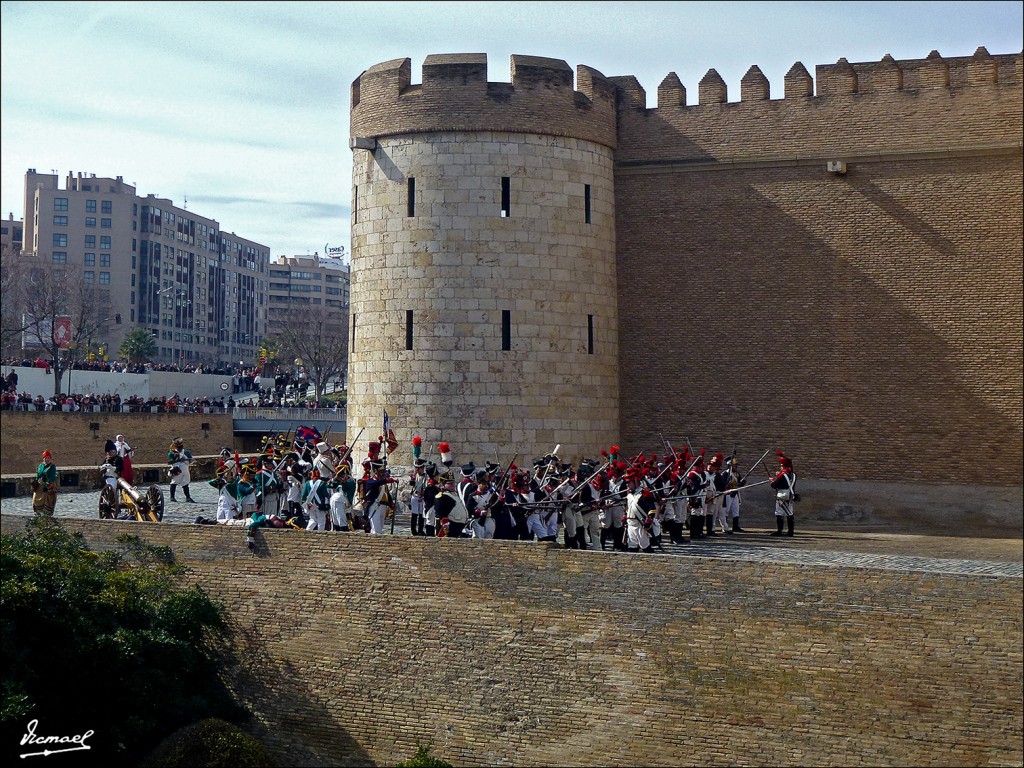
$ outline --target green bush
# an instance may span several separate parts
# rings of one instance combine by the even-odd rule
[[[273,765],[261,743],[255,738],[238,727],[220,719],[210,718],[183,727],[160,743],[153,752],[140,763],[141,768],[177,768],[181,766],[201,766],[205,768],[265,768]]]
[[[95,552],[87,548],[80,534],[71,535],[55,521],[39,518],[28,523],[25,533],[3,535],[0,550],[0,645],[5,651],[5,669],[0,690],[0,742],[14,751],[31,720],[38,720],[38,734],[71,735],[94,731],[89,743],[93,755],[110,765],[131,764],[168,734],[186,724],[215,714],[240,719],[244,714],[218,682],[217,670],[224,626],[221,610],[199,587],[182,585],[182,567],[174,563],[170,549],[153,547],[132,536],[118,538],[119,551]]]
[[[430,754],[431,744],[424,745],[420,743],[414,756],[408,760],[398,764],[397,768],[454,768],[451,764]]]

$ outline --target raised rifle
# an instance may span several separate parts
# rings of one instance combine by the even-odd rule
[[[494,488],[494,497],[488,502],[487,507],[488,509],[493,508],[497,504],[503,493],[503,486],[507,479],[511,468],[514,464],[515,460],[518,456],[517,452],[511,460],[496,484]]]
[[[550,470],[551,464],[551,460],[548,460],[546,464],[545,471],[540,481],[539,480],[539,484],[542,488],[546,480],[547,476]],[[560,444],[556,444],[556,446],[549,456],[557,459],[557,453],[560,448]]]
[[[341,466],[345,464],[352,452],[355,444],[363,432],[366,427],[362,427],[352,442],[347,448],[346,452],[339,460],[339,469],[335,473],[335,479],[340,470]]]
[[[758,465],[762,463],[765,456],[769,453],[770,449],[767,449],[761,456],[752,466],[748,471],[741,476],[740,481],[741,483],[744,482],[748,475],[756,469]]]

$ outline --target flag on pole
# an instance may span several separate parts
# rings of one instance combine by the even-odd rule
[[[382,440],[386,443],[388,456],[397,449],[398,443],[393,430],[389,416],[385,408],[383,411],[383,419]]]
[[[317,428],[308,426],[299,426],[296,430],[296,440],[307,441],[314,441],[322,439],[321,434]]]

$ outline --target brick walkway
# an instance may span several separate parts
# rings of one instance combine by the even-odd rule
[[[666,544],[664,552],[655,556],[701,557],[770,563],[952,574],[1024,579],[1024,539],[933,536],[838,523],[807,523],[806,530],[798,523],[796,537],[772,537],[769,528],[755,524],[748,532],[729,536],[721,535],[683,545]],[[195,516],[215,517],[217,493],[205,480],[191,484],[190,490],[197,503],[170,502],[167,486],[163,485],[166,504],[164,524],[194,524]],[[57,517],[97,519],[99,491],[59,494],[56,511]],[[0,498],[0,515],[31,515],[31,497]],[[395,523],[395,535],[409,535],[408,514],[399,513]]]

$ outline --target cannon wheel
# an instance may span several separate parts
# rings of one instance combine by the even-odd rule
[[[150,511],[158,523],[163,520],[165,505],[163,491],[158,485],[151,485],[148,489],[146,495],[146,499],[148,503]]]
[[[117,501],[115,489],[105,483],[100,493],[98,511],[100,519],[115,519],[117,514]]]

